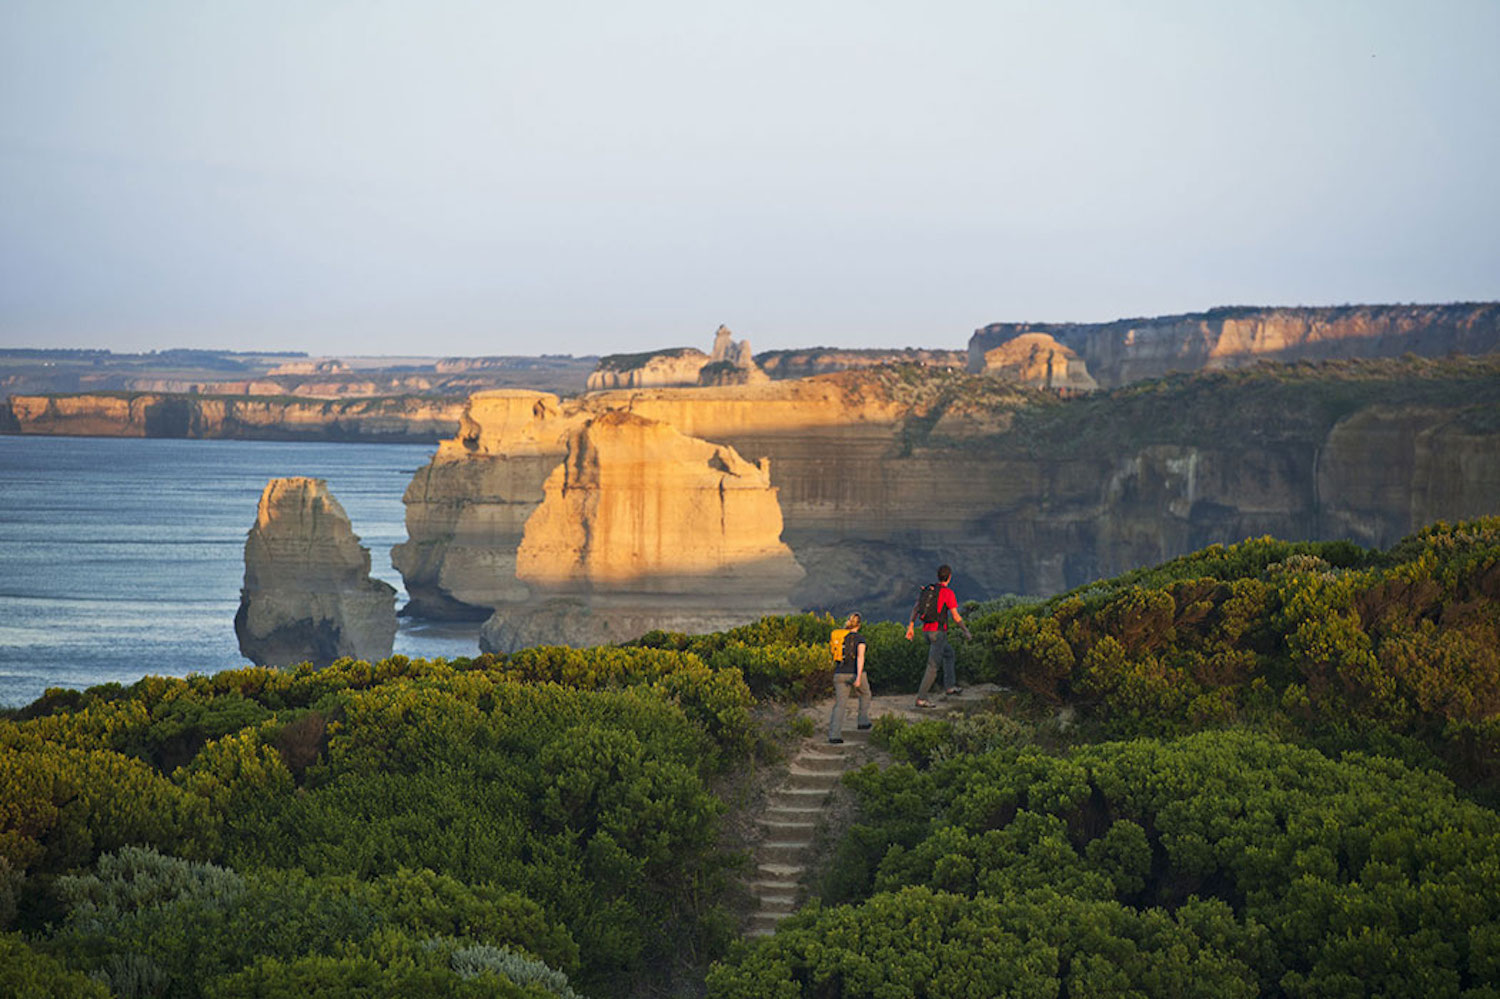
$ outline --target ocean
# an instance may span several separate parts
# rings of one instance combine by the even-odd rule
[[[258,499],[269,478],[298,475],[324,478],[371,555],[372,575],[397,587],[399,609],[407,600],[400,576],[391,565],[390,548],[406,538],[402,495],[415,470],[429,460],[433,446],[142,439],[0,436],[0,706],[25,705],[49,687],[83,687],[108,681],[129,684],[147,674],[182,676],[244,666],[232,625],[242,584],[244,540],[255,519]],[[394,651],[415,658],[477,654],[478,625],[401,620]]]

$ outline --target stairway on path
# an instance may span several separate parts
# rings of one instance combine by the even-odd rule
[[[796,911],[805,892],[815,835],[831,793],[846,771],[870,758],[868,748],[870,731],[860,731],[846,723],[843,744],[829,744],[822,735],[805,739],[791,762],[784,782],[769,797],[765,811],[757,820],[768,833],[755,852],[756,868],[747,886],[759,903],[745,931],[752,937],[771,935],[779,922]],[[937,695],[932,709],[916,709],[910,693],[874,697],[869,716],[876,721],[887,714],[908,720],[942,717],[978,703],[1001,689],[991,684],[975,684],[966,696]],[[832,698],[807,707],[806,716],[820,723],[827,718]]]
[[[766,828],[766,837],[756,849],[756,870],[748,887],[759,903],[750,919],[747,936],[766,936],[773,933],[777,924],[795,911],[804,891],[817,828],[831,793],[858,754],[859,748],[868,743],[869,731],[845,731],[845,744],[829,744],[824,737],[806,739],[791,762],[784,783],[769,796],[766,810],[757,821]]]

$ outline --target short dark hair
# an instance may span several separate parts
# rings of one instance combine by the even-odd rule
[[[943,564],[938,567],[937,572],[937,578],[940,583],[945,583],[950,580],[952,572],[950,566]]]

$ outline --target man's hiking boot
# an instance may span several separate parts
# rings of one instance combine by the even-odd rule
[[[864,723],[856,725],[858,730],[868,730],[872,728],[872,723]]]
[[[836,737],[828,739],[828,744],[843,744],[845,740],[841,738]]]
[[[947,689],[944,693],[948,696],[958,696],[962,694],[963,688],[956,686]]]
[[[915,701],[914,707],[919,708],[930,708],[934,707],[933,702],[922,698],[920,698]]]

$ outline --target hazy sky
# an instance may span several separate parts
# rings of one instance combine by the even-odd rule
[[[357,354],[602,353],[708,342],[721,322],[760,349],[812,345],[963,346],[974,327],[1000,320],[1100,320],[1244,304],[1496,300],[1500,285],[1500,0],[965,2],[628,0],[611,2],[4,0],[0,5],[0,346],[219,347]]]

